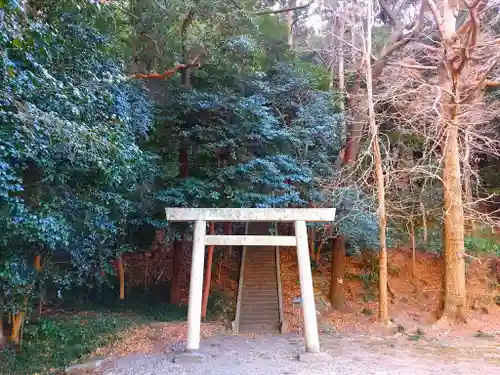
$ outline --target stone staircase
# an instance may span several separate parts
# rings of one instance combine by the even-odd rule
[[[244,249],[243,254],[242,265],[243,269],[240,275],[240,285],[239,290],[237,314],[235,322],[235,332],[279,333],[281,320],[280,307],[280,303],[277,262],[277,249],[270,246],[263,247],[249,246]],[[248,224],[247,234],[269,235],[270,223],[253,222]]]

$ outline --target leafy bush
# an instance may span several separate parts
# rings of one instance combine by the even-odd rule
[[[28,324],[24,329],[22,348],[22,352],[17,354],[7,349],[0,351],[1,374],[10,375],[23,375],[27,373],[38,373],[43,374],[56,373],[76,360],[80,359],[114,338],[119,331],[132,327],[144,320],[136,316],[120,314],[90,314],[70,316],[60,316],[52,318],[44,318],[36,325]]]
[[[473,236],[466,236],[464,239],[464,244],[466,252],[471,254],[482,255],[490,254],[493,255],[500,256],[500,245],[497,237],[484,229],[484,231],[480,231]],[[443,250],[443,234],[442,229],[438,229],[432,228],[428,229],[428,238],[427,243],[424,243],[423,238],[423,229],[420,228],[416,233],[417,243],[417,248],[426,251],[441,254]]]

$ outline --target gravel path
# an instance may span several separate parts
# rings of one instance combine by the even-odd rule
[[[172,354],[160,355],[135,355],[121,358],[112,363],[108,363],[103,370],[103,375],[165,375],[169,374],[186,375],[336,375],[344,374],[353,375],[459,375],[463,374],[500,375],[500,346],[489,346],[488,358],[484,354],[467,355],[454,348],[440,346],[416,348],[399,340],[399,344],[385,339],[375,339],[368,337],[350,337],[342,338],[331,336],[322,336],[322,350],[331,355],[328,360],[318,363],[300,363],[296,358],[304,343],[295,336],[261,336],[254,338],[248,338],[237,336],[222,336],[207,339],[202,342],[202,349],[211,358],[206,364],[180,365],[172,362]]]

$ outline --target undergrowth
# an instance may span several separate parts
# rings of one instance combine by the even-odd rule
[[[138,288],[128,289],[126,294],[126,298],[122,301],[118,299],[116,288],[106,288],[82,298],[79,294],[74,294],[66,296],[63,305],[65,311],[74,310],[78,311],[85,310],[114,313],[131,312],[141,316],[147,319],[164,322],[185,320],[187,316],[187,307],[171,304],[164,301],[168,299],[168,295],[162,294],[163,290],[156,290],[146,293]]]
[[[63,315],[41,319],[39,323],[27,324],[24,328],[22,345],[20,353],[16,353],[11,349],[0,350],[0,374],[4,375],[39,374],[62,374],[65,367],[74,362],[80,360],[101,346],[113,340],[119,332],[144,322],[145,318],[132,314],[79,313],[81,314]]]
[[[16,352],[12,349],[6,349],[0,352],[0,375],[51,374],[63,374],[64,368],[73,363],[83,359],[97,348],[110,342],[117,338],[117,334],[129,328],[153,321],[171,322],[185,320],[187,315],[187,307],[168,304],[162,300],[162,295],[155,293],[144,294],[137,290],[129,290],[124,301],[118,300],[115,289],[102,289],[98,293],[88,294],[84,299],[76,290],[64,296],[64,301],[51,311],[52,316],[41,318],[39,322],[27,322],[23,330],[23,338],[20,352]]]
[[[500,256],[500,237],[496,234],[491,233],[491,229],[487,228],[479,228],[473,236],[465,236],[464,240],[464,244],[466,252],[475,256],[486,256],[484,255]],[[421,229],[417,231],[417,248],[425,251],[437,253],[442,253],[443,247],[443,234],[441,228],[430,228],[428,231],[427,243],[423,242],[423,230]]]

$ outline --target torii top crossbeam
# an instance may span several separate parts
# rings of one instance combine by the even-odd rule
[[[224,222],[247,222],[251,221],[268,222],[293,222],[297,221],[316,222],[330,222],[334,220],[336,211],[335,208],[202,208],[166,208],[166,217],[168,221],[176,222],[199,221]]]

